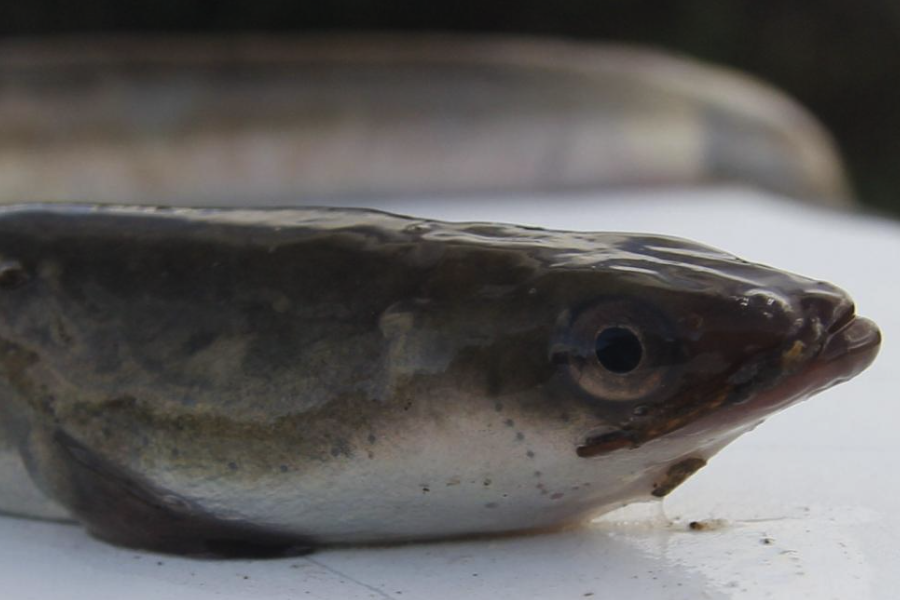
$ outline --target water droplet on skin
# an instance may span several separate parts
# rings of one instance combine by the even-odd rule
[[[407,226],[404,230],[405,233],[416,234],[421,234],[429,232],[431,228],[429,225],[422,223],[416,223]]]

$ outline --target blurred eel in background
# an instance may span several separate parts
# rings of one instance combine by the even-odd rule
[[[642,187],[690,187],[713,183],[736,184],[832,206],[853,206],[842,164],[828,135],[806,111],[776,90],[739,73],[640,48],[506,38],[398,35],[394,36],[328,36],[294,39],[141,39],[5,41],[0,48],[0,203],[31,201],[77,201],[200,206],[309,204],[324,198],[351,199],[423,195],[435,196]]]

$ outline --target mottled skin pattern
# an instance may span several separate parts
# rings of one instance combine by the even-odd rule
[[[98,536],[116,543],[179,552],[215,552],[335,543],[380,542],[541,529],[579,521],[624,503],[667,494],[721,447],[772,412],[855,373],[871,362],[878,344],[877,328],[854,315],[849,298],[835,287],[759,266],[684,240],[622,234],[566,233],[500,225],[436,223],[359,210],[173,210],[63,205],[34,205],[0,209],[0,418],[38,486]],[[595,352],[597,334],[611,326],[631,330],[642,345],[641,363],[625,374],[606,370]]]

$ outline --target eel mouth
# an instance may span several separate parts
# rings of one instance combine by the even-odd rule
[[[871,365],[879,352],[882,334],[874,322],[866,318],[856,316],[851,310],[835,321],[826,334],[820,350],[805,364],[771,388],[763,390],[747,402],[717,412],[685,429],[694,431],[720,428],[731,430],[755,426],[765,418],[787,407],[855,377]]]
[[[880,330],[874,322],[868,319],[851,315],[848,319],[844,319],[836,323],[836,327],[832,327],[821,351],[812,365],[836,365],[837,379],[841,381],[851,378],[866,369],[875,359],[880,348],[881,338]]]
[[[689,426],[688,429],[712,429],[718,427],[735,429],[748,426],[754,426],[766,417],[815,394],[852,379],[871,365],[879,352],[881,340],[880,330],[874,322],[865,318],[856,316],[851,308],[834,321],[826,333],[819,351],[804,364],[770,388],[761,391],[745,403],[724,408]]]
[[[870,366],[879,352],[881,340],[880,330],[874,322],[866,318],[856,316],[851,305],[829,327],[817,353],[775,385],[756,394],[746,402],[726,405],[719,400],[713,402],[697,411],[693,422],[673,423],[673,427],[657,429],[650,436],[647,431],[622,429],[589,438],[576,449],[577,455],[584,458],[595,457],[626,448],[635,448],[660,437],[672,435],[680,438],[701,435],[708,440],[721,437],[752,428],[768,416],[815,394],[851,379]]]
[[[820,351],[807,365],[785,382],[784,386],[778,386],[773,392],[778,392],[781,387],[786,387],[789,392],[791,387],[807,392],[800,397],[805,397],[851,379],[859,374],[871,365],[880,350],[881,332],[875,323],[867,318],[851,315],[838,320],[830,329]]]

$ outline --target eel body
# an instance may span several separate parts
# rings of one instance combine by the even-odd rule
[[[874,359],[880,339],[873,323],[855,315],[852,301],[837,287],[773,269],[682,239],[613,233],[573,233],[494,224],[423,221],[373,211],[332,209],[210,210],[55,204],[0,208],[0,421],[6,470],[0,479],[0,508],[34,516],[73,516],[95,535],[118,544],[178,552],[220,552],[235,548],[402,541],[545,529],[580,522],[626,503],[665,496],[733,439],[759,424],[765,417],[860,372]],[[35,483],[23,493],[22,478]]]

